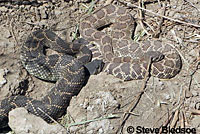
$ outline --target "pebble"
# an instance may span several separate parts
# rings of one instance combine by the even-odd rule
[[[48,19],[48,17],[47,13],[45,9],[41,9],[40,12],[41,18],[44,19]]]
[[[0,12],[8,12],[8,9],[5,7],[0,7]]]
[[[61,15],[62,12],[60,11],[62,10],[56,9],[55,8],[54,12],[56,16]]]
[[[190,56],[194,56],[194,57],[198,55],[198,52],[194,49],[193,49],[188,53]]]
[[[193,91],[195,90],[191,91],[192,95],[194,96],[198,96],[199,94],[199,92],[197,91]]]
[[[7,80],[3,77],[9,72],[8,69],[0,69],[0,88],[4,86],[3,85],[7,83]]]

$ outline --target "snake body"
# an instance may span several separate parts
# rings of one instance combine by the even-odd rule
[[[4,127],[8,125],[8,112],[17,107],[23,107],[33,114],[39,116],[48,122],[52,122],[51,118],[56,119],[60,117],[66,110],[67,106],[68,106],[72,96],[77,95],[86,82],[88,73],[97,71],[95,69],[100,69],[102,65],[101,61],[97,61],[90,62],[91,58],[91,51],[86,47],[87,41],[83,39],[79,39],[71,43],[66,43],[54,33],[48,30],[37,30],[31,34],[23,45],[22,45],[20,57],[23,65],[28,72],[38,78],[45,80],[52,81],[56,81],[55,85],[45,97],[41,101],[28,97],[19,95],[17,96],[12,96],[5,99],[1,102],[0,109],[0,128]],[[58,52],[57,54],[45,55],[45,48],[50,48]],[[94,67],[90,70],[87,70],[91,68],[87,68],[88,65]]]
[[[89,43],[83,39],[79,39],[71,43],[66,43],[54,33],[48,30],[40,30],[33,32],[22,46],[20,57],[23,65],[29,73],[41,79],[51,81],[56,81],[55,85],[45,97],[41,101],[25,96],[12,96],[5,99],[1,102],[0,109],[0,128],[8,125],[8,112],[17,107],[25,107],[30,112],[42,118],[48,122],[52,122],[51,118],[57,119],[59,117],[65,112],[72,96],[78,94],[78,93],[84,85],[87,78],[87,73],[93,74],[93,73],[102,69],[102,63],[98,60],[90,62],[92,54],[94,58],[101,57],[105,63],[104,71],[117,77],[124,80],[143,79],[148,69],[149,58],[152,60],[151,73],[152,75],[162,79],[169,79],[178,74],[181,69],[181,59],[176,50],[169,45],[165,44],[158,40],[154,41],[144,41],[140,43],[134,43],[131,38],[131,31],[135,24],[134,20],[129,13],[128,9],[110,4],[96,11],[92,14],[82,19],[80,25],[80,32],[81,36],[89,41],[93,41],[100,45],[100,49],[91,49],[92,53],[85,45]],[[104,32],[99,30],[99,28],[106,25],[110,25],[112,29],[110,36]],[[58,52],[58,54],[46,55],[44,49],[50,48]],[[112,49],[114,48],[118,49],[117,53]]]
[[[160,40],[149,41],[149,40],[138,43],[134,43],[131,36],[132,31],[134,26],[135,26],[135,22],[128,10],[129,9],[111,4],[100,9],[95,11],[90,15],[82,19],[80,25],[80,32],[81,36],[89,41],[93,41],[100,46],[99,50],[93,48],[94,58],[96,54],[96,56],[102,58],[105,63],[104,71],[117,77],[124,80],[143,79],[147,71],[148,66],[150,57],[152,60],[151,75],[163,79],[169,79],[175,76],[180,72],[182,64],[180,56],[174,48],[167,44],[162,43]],[[110,35],[104,32],[99,30],[102,27],[108,26],[109,25],[112,30]],[[113,48],[117,50],[116,54]]]

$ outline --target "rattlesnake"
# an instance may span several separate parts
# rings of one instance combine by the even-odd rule
[[[62,115],[66,109],[72,96],[78,94],[87,79],[86,75],[89,71],[90,74],[98,72],[102,69],[102,63],[99,59],[92,62],[88,62],[91,60],[91,51],[85,46],[88,42],[82,38],[72,43],[66,43],[51,31],[47,30],[39,30],[32,33],[22,47],[21,56],[22,63],[29,73],[41,79],[52,81],[57,81],[55,85],[48,94],[40,101],[24,96],[12,96],[3,100],[0,106],[0,128],[8,124],[8,112],[17,107],[25,107],[30,112],[41,117],[48,122],[52,121],[49,116],[56,119]],[[131,29],[135,24],[133,19],[126,8],[117,6],[110,4],[96,11],[92,14],[82,19],[80,25],[80,33],[82,37],[90,41],[93,41],[100,45],[100,51],[95,50],[93,56],[94,58],[102,56],[105,63],[104,70],[106,72],[124,80],[143,79],[147,70],[148,62],[151,57],[153,62],[151,70],[151,74],[159,78],[166,79],[174,77],[181,69],[181,59],[178,53],[170,45],[164,44],[159,40],[153,41],[145,41],[141,43],[134,43],[131,39]],[[111,23],[112,32],[110,36],[103,32],[98,30],[98,28]],[[45,55],[44,51],[47,46],[60,53],[47,56]],[[115,47],[119,50],[120,57],[115,55],[112,48]],[[72,56],[78,57],[76,59]],[[38,108],[42,110],[41,112]]]
[[[86,47],[87,41],[83,39],[76,40],[72,43],[66,43],[54,33],[49,30],[37,30],[30,35],[22,46],[20,58],[23,65],[29,73],[41,79],[51,81],[56,81],[55,85],[45,97],[40,101],[29,97],[23,96],[12,96],[5,99],[1,102],[0,109],[0,128],[8,126],[8,112],[17,107],[24,107],[30,112],[38,116],[42,117],[46,122],[52,122],[51,118],[56,119],[62,115],[66,110],[72,96],[77,95],[86,82],[88,78],[89,73],[94,74],[100,72],[103,66],[103,61],[97,60],[90,62],[91,58],[91,51]],[[58,52],[57,54],[45,55],[46,48],[50,48]]]
[[[151,70],[152,75],[162,79],[169,79],[173,77],[178,74],[181,69],[182,64],[180,56],[174,48],[168,44],[164,44],[159,40],[155,40],[151,41],[147,40],[140,43],[134,43],[131,37],[132,30],[135,25],[135,21],[134,20],[129,12],[129,10],[123,7],[117,6],[113,4],[110,4],[100,9],[95,11],[90,15],[82,19],[80,23],[80,28],[79,26],[81,36],[89,41],[93,41],[100,46],[100,51],[93,49],[94,56],[103,58],[105,64],[104,71],[117,77],[124,80],[143,79],[147,70],[148,65],[150,58],[153,58],[152,61],[153,62]],[[109,24],[112,30],[110,36],[104,32],[98,29],[105,26]],[[113,50],[113,47],[115,47],[121,55],[117,56],[116,55]]]

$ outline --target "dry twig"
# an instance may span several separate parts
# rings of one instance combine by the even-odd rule
[[[151,35],[146,29],[143,23],[143,14],[142,10],[139,10],[139,14],[138,12],[139,16],[139,23],[147,35]],[[144,8],[143,4],[144,6],[143,1],[143,0],[139,0],[138,2],[139,6]]]
[[[143,84],[140,90],[141,90],[141,91],[136,98],[137,99],[134,99],[130,105],[130,107],[125,111],[129,111],[127,112],[125,112],[123,118],[123,119],[120,126],[117,130],[116,132],[117,134],[120,130],[122,131],[124,126],[126,122],[130,116],[133,110],[135,109],[139,102],[142,96],[145,92],[146,90],[145,91],[147,83],[150,77],[150,71],[152,62],[152,58],[150,58],[149,61],[146,73],[145,74],[144,81],[143,79]]]
[[[170,128],[174,128],[175,127],[177,122],[179,118],[179,110],[176,110],[175,114],[174,115],[173,119],[170,125]]]
[[[37,109],[39,110],[52,120],[54,122],[59,125],[64,129],[67,131],[65,127],[60,124],[50,116],[46,113],[40,108],[38,107]]]
[[[177,19],[171,18],[170,17],[159,14],[147,9],[137,6],[138,5],[128,3],[128,4],[119,0],[116,0],[119,2],[131,8],[137,8],[145,11],[157,16],[162,17],[168,20],[179,23],[189,26],[191,26],[195,27],[200,28],[200,25],[191,23],[188,23]]]
[[[14,53],[17,45],[18,47],[19,45],[18,41],[14,32],[13,23],[13,17],[10,22],[11,31],[10,29],[10,31],[15,41],[16,45],[14,47]]]

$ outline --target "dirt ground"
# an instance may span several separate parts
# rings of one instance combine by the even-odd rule
[[[180,127],[195,128],[200,133],[200,72],[199,68],[200,60],[200,4],[199,0],[176,0],[168,1],[144,0],[144,8],[142,19],[140,15],[141,10],[137,7],[140,1],[123,0],[121,4],[117,0],[112,3],[129,8],[132,15],[136,18],[137,26],[135,35],[139,35],[139,41],[156,37],[168,43],[176,49],[182,58],[182,70],[176,77],[169,80],[161,80],[151,76],[149,80],[134,80],[125,82],[103,72],[95,76],[91,76],[86,86],[81,91],[78,96],[73,97],[67,110],[67,114],[58,122],[67,127],[70,133],[104,134],[113,133],[130,133],[127,128],[140,126],[146,128],[159,128],[162,126],[168,126],[176,128]],[[79,36],[78,29],[80,18],[105,4],[108,0],[76,0],[78,1],[69,0],[54,2],[56,1],[47,2],[42,0],[37,4],[19,4],[0,2],[0,96],[0,101],[6,97],[19,94],[30,96],[37,99],[41,99],[49,90],[55,84],[42,81],[28,74],[21,64],[19,56],[21,46],[26,39],[28,35],[36,29],[40,28],[45,29],[50,29],[60,36],[63,40],[71,41]],[[149,34],[142,34],[146,30]],[[144,28],[139,24],[144,23]],[[122,3],[129,3],[124,5]],[[136,5],[135,7],[130,5]]]

